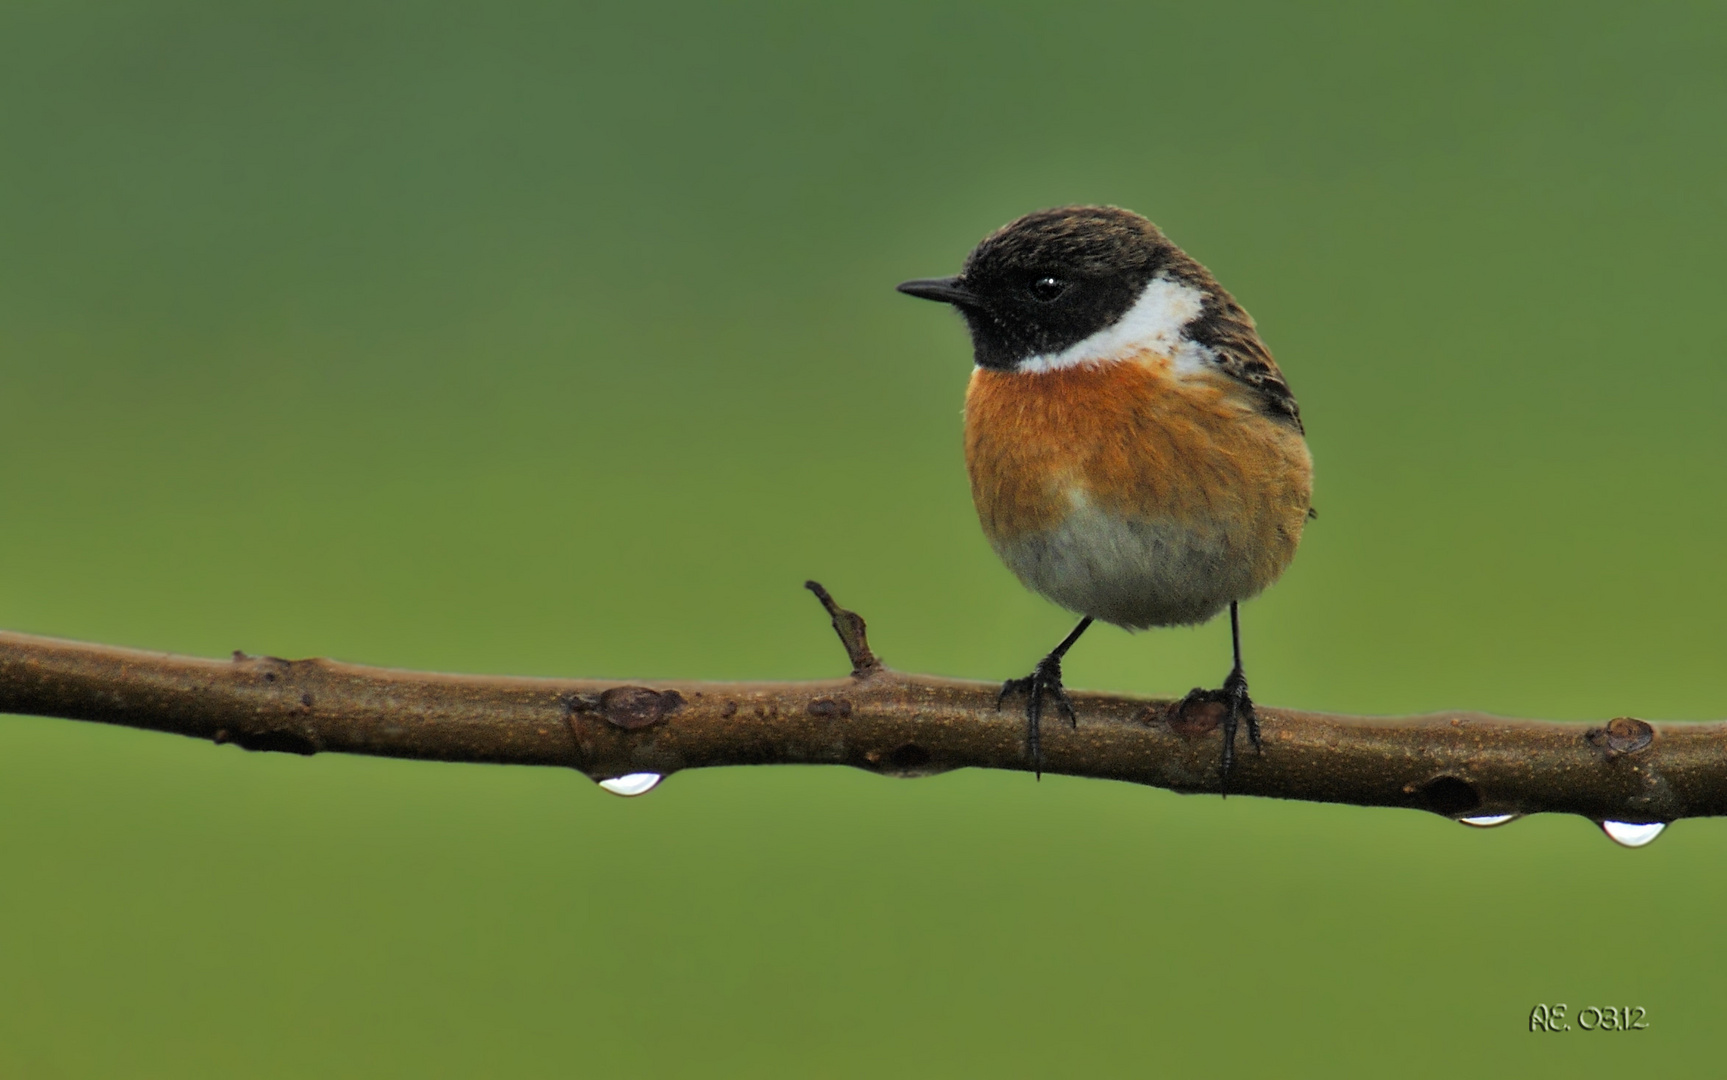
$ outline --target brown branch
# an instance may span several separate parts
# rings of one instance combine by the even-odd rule
[[[863,622],[812,582],[848,652],[853,676],[829,681],[777,683],[620,682],[446,675],[359,666],[319,659],[293,661],[236,653],[225,662],[0,632],[0,711],[106,722],[292,753],[341,752],[436,760],[566,766],[597,779],[725,765],[800,763],[847,765],[889,775],[918,776],[969,766],[1029,771],[1018,709],[995,710],[998,685],[905,674],[884,668],[869,649]],[[1463,711],[1400,719],[1359,718],[1262,707],[1264,752],[1241,754],[1230,779],[1231,793],[1353,804],[1421,808],[1451,817],[1562,812],[1621,822],[1654,822],[1727,813],[1727,728],[1722,724],[1658,724],[1622,717],[1598,726],[1503,719]],[[1077,692],[1078,727],[1046,722],[1043,772],[1137,782],[1185,792],[1216,792],[1220,752],[1218,707]]]

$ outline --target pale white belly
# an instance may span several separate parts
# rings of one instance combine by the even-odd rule
[[[1167,518],[1117,516],[1080,500],[1058,526],[994,543],[998,555],[1025,585],[1071,611],[1130,629],[1205,623],[1232,602],[1258,594],[1267,582],[1255,580],[1254,559],[1243,548],[1244,536],[1233,536],[1228,528]]]

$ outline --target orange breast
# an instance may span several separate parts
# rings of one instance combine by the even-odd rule
[[[1257,411],[1246,390],[1224,376],[1176,375],[1164,357],[1151,357],[1030,374],[978,369],[971,379],[966,402],[966,454],[976,508],[986,533],[996,544],[1059,525],[1081,496],[1095,508],[1129,518],[1155,518],[1235,534],[1244,554],[1267,545],[1289,549],[1272,557],[1280,573],[1299,537],[1310,497],[1311,464],[1300,432]]]

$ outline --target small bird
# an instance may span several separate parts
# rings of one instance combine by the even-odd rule
[[[1141,215],[1111,206],[1067,206],[1027,214],[981,240],[955,277],[904,281],[899,292],[956,306],[970,330],[976,364],[966,395],[964,445],[973,498],[984,533],[998,556],[1026,586],[1083,618],[1026,677],[1005,681],[996,707],[1014,693],[1026,695],[1027,745],[1035,769],[1041,774],[1040,721],[1047,696],[1077,729],[1077,718],[1062,684],[1061,660],[1095,619],[1130,629],[1200,624],[1229,608],[1235,664],[1219,690],[1194,689],[1182,703],[1217,702],[1224,706],[1220,789],[1226,791],[1238,725],[1244,723],[1257,750],[1261,734],[1241,662],[1239,605],[1276,581],[1292,560],[1311,511],[1312,464],[1296,400],[1248,315],[1208,272]]]

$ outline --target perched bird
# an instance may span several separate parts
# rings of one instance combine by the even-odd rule
[[[1182,705],[1209,700],[1224,705],[1220,786],[1226,791],[1238,725],[1244,722],[1256,749],[1260,733],[1241,663],[1239,604],[1272,584],[1291,562],[1311,511],[1311,461],[1296,400],[1247,314],[1208,272],[1141,215],[1115,207],[1070,206],[1029,213],[981,240],[955,277],[906,281],[899,292],[956,306],[970,330],[976,365],[966,394],[964,446],[974,502],[984,532],[997,554],[1025,585],[1084,618],[1027,676],[1004,683],[997,707],[1011,694],[1025,693],[1029,755],[1041,772],[1040,721],[1047,696],[1075,727],[1078,721],[1062,684],[1061,659],[1095,619],[1131,629],[1202,623],[1230,609],[1235,664],[1219,690],[1194,689]]]

